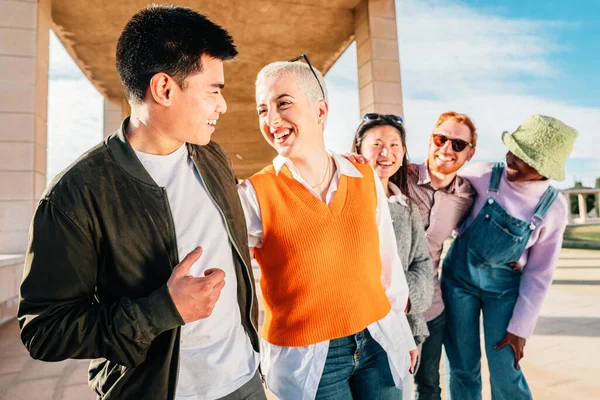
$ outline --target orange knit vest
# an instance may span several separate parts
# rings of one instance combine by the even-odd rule
[[[265,312],[261,334],[269,343],[287,347],[305,346],[354,334],[386,316],[392,308],[381,284],[382,270],[376,214],[377,198],[373,171],[369,165],[354,164],[364,178],[353,178],[341,174],[336,194],[329,206],[309,192],[302,184],[295,180],[285,165],[276,176],[272,165],[249,178],[256,191],[262,219],[263,233],[263,246],[255,250],[256,258],[261,268],[260,282]]]

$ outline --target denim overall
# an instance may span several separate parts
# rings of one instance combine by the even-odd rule
[[[453,243],[444,261],[441,280],[441,288],[446,310],[446,321],[444,345],[450,364],[450,391],[452,398],[461,400],[482,399],[480,333],[480,312],[482,312],[486,354],[489,367],[493,400],[519,400],[533,398],[521,369],[514,370],[514,352],[509,345],[497,351],[493,347],[504,338],[519,292],[519,285],[522,272],[508,265],[519,260],[532,233],[543,219],[559,192],[551,187],[545,192],[537,206],[531,221],[524,221],[513,217],[495,200],[504,168],[504,163],[497,163],[493,165],[488,192],[489,197],[481,211],[467,228]]]

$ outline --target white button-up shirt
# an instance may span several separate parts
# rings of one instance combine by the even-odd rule
[[[404,313],[408,297],[408,287],[402,266],[397,251],[395,235],[383,186],[374,171],[376,185],[377,199],[376,217],[380,239],[380,249],[382,264],[382,283],[392,307],[390,313],[382,319],[369,325],[367,328],[372,336],[386,352],[395,384],[399,388],[403,388],[403,378],[409,369],[410,363],[409,351],[416,348],[411,331]],[[271,344],[261,339],[262,370],[266,377],[267,386],[281,399],[290,400],[311,400],[315,398],[328,353],[329,340],[304,347],[282,347]],[[248,229],[250,247],[262,247],[263,229],[260,209],[255,189],[250,181],[246,180],[237,187],[244,210]],[[326,195],[326,204],[330,204],[337,190],[340,175],[356,178],[364,177],[347,159],[335,154],[331,154],[337,167]],[[321,198],[300,175],[297,169],[288,158],[278,156],[272,161],[277,175],[285,164],[291,172],[293,177],[315,196]]]

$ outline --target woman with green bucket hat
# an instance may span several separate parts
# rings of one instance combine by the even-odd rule
[[[502,138],[509,151],[506,155],[506,166],[502,163],[480,163],[467,168],[461,175],[469,180],[478,193],[473,208],[448,252],[443,265],[441,284],[447,316],[444,343],[450,366],[450,391],[452,398],[463,400],[481,399],[480,348],[480,314],[482,312],[486,354],[490,373],[492,398],[516,400],[533,398],[519,364],[526,340],[533,332],[545,296],[551,283],[562,243],[563,234],[567,221],[567,202],[550,184],[550,180],[565,180],[564,167],[578,132],[555,118],[539,115],[533,115],[528,117],[514,133],[503,132]]]

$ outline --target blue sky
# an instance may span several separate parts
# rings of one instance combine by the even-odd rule
[[[454,0],[403,0],[396,2],[405,116],[408,133],[408,148],[412,161],[422,161],[426,156],[427,141],[437,115],[449,109],[467,113],[474,119],[481,137],[474,161],[501,160],[506,150],[500,139],[502,131],[514,131],[527,114],[540,113],[555,116],[581,132],[567,166],[567,181],[555,183],[560,188],[572,186],[574,178],[590,186],[600,174],[600,152],[596,143],[600,134],[600,0],[579,1],[535,0],[526,1]],[[51,37],[48,136],[48,180],[64,168],[79,155],[102,139],[102,97],[78,69],[55,37]],[[356,48],[352,44],[326,76],[330,97],[330,114],[326,131],[326,144],[335,152],[348,152],[354,131],[360,119],[358,102]]]
[[[403,0],[396,2],[405,119],[408,133],[408,149],[412,160],[419,162],[425,160],[428,138],[438,114],[450,110],[468,113],[476,123],[480,137],[474,161],[503,160],[506,149],[500,139],[502,131],[514,131],[527,115],[537,113],[553,116],[576,128],[580,133],[567,165],[566,181],[554,183],[560,188],[571,187],[575,178],[587,185],[593,185],[596,177],[600,177],[600,153],[595,142],[600,133],[600,1],[507,1],[473,0],[467,1]],[[335,151],[347,151],[360,116],[353,120],[347,116],[359,113],[356,71],[356,48],[352,45],[327,74],[326,79],[331,95],[329,124],[326,130],[326,144]]]
[[[600,1],[596,0],[578,1],[551,0],[543,1],[503,1],[501,6],[497,5],[499,1],[481,0],[469,0],[465,4],[488,12],[493,15],[499,15],[513,19],[535,20],[548,23],[548,27],[546,31],[560,47],[552,63],[556,69],[556,75],[547,81],[540,79],[531,88],[536,93],[556,100],[565,99],[573,104],[596,107],[600,107],[600,74],[598,73],[600,65]]]

